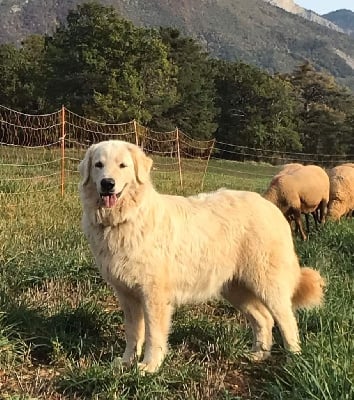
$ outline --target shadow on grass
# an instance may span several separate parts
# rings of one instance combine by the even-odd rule
[[[25,260],[30,265],[26,268],[19,268],[18,262],[15,260],[6,263],[1,269],[1,274],[2,284],[11,289],[12,293],[20,293],[29,288],[36,288],[40,290],[45,282],[49,280],[56,280],[65,278],[67,281],[75,283],[85,281],[90,281],[92,285],[100,284],[102,279],[97,268],[93,267],[92,263],[88,261],[80,264],[74,259],[67,259],[67,253],[60,254],[62,259],[58,257],[50,263],[46,254],[36,254],[32,260]]]
[[[66,307],[55,314],[47,317],[38,309],[32,309],[23,304],[15,304],[3,291],[0,295],[0,311],[4,317],[1,322],[12,327],[12,337],[19,337],[28,345],[30,360],[35,364],[49,364],[55,362],[57,357],[61,355],[76,360],[85,355],[90,355],[96,358],[105,358],[105,352],[107,358],[111,358],[110,349],[115,347],[117,354],[121,352],[124,345],[123,335],[119,335],[118,325],[122,324],[122,316],[117,313],[107,313],[96,305],[91,303],[84,303],[74,309]]]
[[[183,348],[187,356],[193,354],[193,358],[202,361],[207,361],[211,362],[223,359],[231,361],[244,357],[244,355],[252,341],[250,329],[241,324],[233,318],[230,320],[225,316],[217,315],[212,317],[202,314],[193,316],[187,315],[177,312],[169,338],[169,343],[172,348]]]

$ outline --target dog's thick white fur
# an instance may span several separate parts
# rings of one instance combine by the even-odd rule
[[[255,359],[263,359],[268,356],[272,345],[272,328],[275,320],[279,326],[286,349],[293,352],[300,351],[297,323],[293,311],[296,307],[311,307],[321,303],[323,292],[323,281],[319,273],[309,268],[300,269],[298,259],[295,253],[289,225],[279,209],[256,193],[243,191],[221,190],[211,193],[188,197],[159,194],[154,188],[150,179],[151,159],[137,146],[121,141],[111,140],[92,145],[88,150],[79,168],[82,177],[80,192],[83,209],[82,225],[103,278],[111,285],[117,295],[125,317],[126,347],[122,361],[128,365],[141,356],[142,348],[145,342],[144,358],[139,366],[143,371],[154,372],[159,368],[167,352],[167,341],[174,306],[189,302],[199,302],[215,297],[222,296],[244,313],[251,325],[254,337],[252,351]]]

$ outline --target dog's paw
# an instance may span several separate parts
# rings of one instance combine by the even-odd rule
[[[255,351],[251,351],[249,355],[249,357],[252,361],[256,362],[260,362],[265,360],[269,358],[271,354],[270,351],[262,350],[259,350]]]
[[[121,372],[132,364],[126,361],[121,357],[115,357],[111,364],[113,368],[114,369],[120,372]]]
[[[157,372],[159,368],[159,364],[150,362],[149,363],[141,362],[139,363],[138,364],[138,369],[140,373],[140,374],[144,375],[148,373],[153,373]]]

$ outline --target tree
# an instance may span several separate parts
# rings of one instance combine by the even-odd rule
[[[19,55],[19,51],[13,45],[7,44],[0,46],[0,104],[4,105],[8,107],[17,107],[18,98],[17,91],[20,86],[20,82],[18,74],[18,68],[20,56]]]
[[[321,155],[325,154],[329,155],[338,154],[345,155],[349,150],[348,137],[351,131],[351,123],[354,107],[354,97],[347,89],[337,84],[333,77],[325,73],[317,71],[308,61],[298,67],[290,74],[285,75],[282,77],[293,85],[297,94],[298,101],[301,105],[299,111],[298,124],[298,128],[303,137],[303,152]]]
[[[214,135],[216,127],[215,120],[217,112],[214,102],[215,93],[213,65],[208,55],[194,39],[186,37],[182,37],[180,33],[177,29],[169,28],[160,28],[160,34],[163,42],[168,48],[170,61],[178,67],[177,78],[177,102],[170,107],[156,122],[156,129],[173,129],[176,125],[183,131],[197,139],[208,139]]]
[[[45,53],[44,44],[44,37],[39,35],[32,35],[23,41],[22,45],[19,51],[20,54],[21,64],[18,72],[21,85],[17,92],[20,103],[18,108],[24,112],[32,114],[45,113],[46,111],[47,104],[45,96],[46,90],[46,66],[44,60]]]
[[[42,36],[36,35],[32,35],[22,42],[21,47],[17,48],[12,45],[0,45],[0,103],[14,109],[27,113],[31,113],[36,114],[44,111],[45,105],[45,68],[43,64],[44,54],[44,40]]]
[[[50,76],[47,95],[54,107],[64,104],[74,111],[99,120],[110,122],[128,120],[136,118],[146,125],[153,117],[162,113],[174,100],[176,94],[174,77],[175,69],[168,60],[166,48],[155,31],[135,27],[132,23],[118,17],[113,8],[91,3],[82,5],[69,13],[66,25],[62,24],[52,37],[47,37],[47,60],[50,70]]]
[[[236,63],[218,62],[216,66],[219,72],[216,81],[218,104],[221,110],[218,122],[217,140],[233,144],[264,149],[288,151],[297,151],[301,149],[300,137],[296,129],[295,119],[297,104],[290,85],[277,77],[273,77],[255,67],[242,63]]]

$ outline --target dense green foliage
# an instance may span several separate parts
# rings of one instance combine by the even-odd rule
[[[258,68],[242,62],[230,62],[213,59],[194,39],[184,36],[176,28],[161,28],[157,30],[138,27],[120,17],[112,7],[105,7],[96,3],[87,3],[69,12],[66,22],[59,25],[52,35],[28,37],[19,48],[8,44],[0,46],[0,104],[27,113],[45,113],[59,109],[62,104],[73,111],[86,117],[105,122],[124,122],[134,119],[156,130],[173,130],[176,126],[194,138],[203,139],[215,137],[220,141],[237,145],[277,151],[301,151],[314,154],[336,154],[349,158],[353,151],[354,97],[350,92],[337,84],[333,77],[317,70],[307,62],[296,67],[291,73],[272,75]]]
[[[228,143],[232,143],[243,146],[277,150],[301,150],[300,137],[295,125],[297,106],[293,92],[293,87],[278,77],[273,77],[258,69],[239,62],[235,64],[223,62],[215,63],[218,73],[216,83],[218,98],[218,104],[221,111],[218,120],[218,130],[216,136],[217,140]]]
[[[303,134],[303,149],[305,153],[320,154],[337,154],[341,155],[350,154],[353,143],[353,127],[352,123],[354,102],[353,97],[347,90],[339,86],[332,77],[322,73],[317,72],[310,63],[305,63],[293,71],[293,73],[283,76],[283,79],[291,83],[295,90],[300,108],[298,116],[298,130]]]
[[[43,84],[46,79],[46,70],[43,62],[44,54],[44,38],[40,36],[31,36],[24,41],[19,49],[9,45],[0,46],[0,104],[10,107],[14,107],[19,110],[29,113],[37,113],[43,111],[46,106],[44,88]]]
[[[175,89],[173,84],[175,69],[167,58],[167,51],[155,31],[137,28],[131,23],[118,17],[114,10],[93,3],[79,6],[77,10],[69,13],[66,24],[59,27],[53,37],[47,38],[46,63],[50,72],[48,79],[47,96],[50,106],[58,109],[62,103],[74,111],[93,118],[109,122],[136,118],[145,124],[158,115],[174,101]]]
[[[214,120],[217,111],[215,107],[214,100],[215,89],[214,86],[214,79],[215,72],[210,58],[194,40],[190,38],[181,36],[179,30],[168,28],[161,28],[160,33],[162,41],[169,48],[169,58],[172,63],[177,66],[178,71],[176,84],[178,99],[175,104],[166,111],[161,122],[157,119],[155,123],[156,128],[168,130],[177,126],[183,131],[187,133],[192,133],[195,138],[202,139],[209,138],[211,133],[215,131],[216,127]],[[168,121],[170,122],[167,126],[162,123]]]

